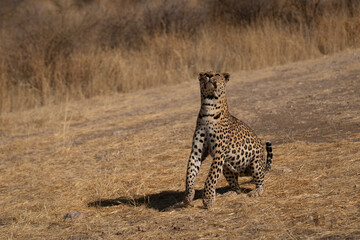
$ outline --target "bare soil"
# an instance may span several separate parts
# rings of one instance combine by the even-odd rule
[[[250,125],[260,137],[273,142],[274,158],[272,169],[266,177],[265,192],[262,197],[254,198],[228,191],[224,177],[219,181],[215,206],[210,211],[202,208],[201,191],[212,159],[206,160],[197,179],[194,207],[184,207],[181,202],[184,194],[186,164],[190,152],[192,136],[200,103],[198,80],[194,79],[186,83],[127,94],[116,95],[15,113],[4,113],[0,118],[0,239],[7,239],[250,239],[360,239],[360,53],[358,49],[323,58],[255,71],[232,73],[227,92],[230,112]],[[241,178],[241,186],[250,189],[254,187],[247,178]]]

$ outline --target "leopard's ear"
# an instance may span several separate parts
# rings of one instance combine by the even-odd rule
[[[222,73],[222,75],[223,75],[226,82],[228,82],[230,78],[230,74],[228,73]]]
[[[203,79],[205,76],[205,72],[200,72],[198,77],[199,81]]]

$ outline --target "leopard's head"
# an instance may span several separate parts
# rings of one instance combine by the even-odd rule
[[[200,90],[201,92],[202,98],[207,99],[218,99],[223,95],[225,94],[225,87],[227,82],[229,81],[230,75],[229,73],[214,72],[210,71],[211,72],[203,72],[199,73]]]

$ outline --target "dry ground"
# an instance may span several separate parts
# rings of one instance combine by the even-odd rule
[[[3,114],[0,118],[0,239],[150,239],[215,239],[360,239],[360,96],[360,50],[319,59],[257,71],[232,73],[228,88],[228,99],[231,112],[246,122],[265,140],[272,140],[274,147],[274,159],[272,171],[267,175],[264,195],[258,198],[250,198],[243,194],[238,195],[228,191],[223,176],[218,185],[217,203],[211,210],[201,209],[201,192],[211,159],[204,163],[196,183],[197,193],[194,207],[184,208],[181,203],[183,196],[187,159],[190,153],[191,141],[200,101],[197,79],[178,85],[66,104],[16,113]],[[79,211],[79,215],[72,219],[65,219],[64,214]],[[253,188],[246,178],[241,180],[243,187]]]

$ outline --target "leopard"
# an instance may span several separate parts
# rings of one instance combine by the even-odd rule
[[[211,208],[215,202],[216,192],[216,185],[222,173],[223,174],[231,190],[240,193],[246,192],[239,186],[238,177],[248,176],[253,178],[251,182],[255,184],[255,188],[247,194],[251,197],[257,197],[262,195],[264,191],[264,176],[270,171],[273,159],[272,145],[269,140],[264,144],[249,126],[229,113],[226,94],[226,86],[230,78],[230,74],[225,72],[215,71],[199,72],[198,78],[200,84],[201,106],[197,119],[196,126],[193,137],[191,152],[187,164],[185,197],[184,202],[185,206],[191,205],[195,195],[195,191],[194,186],[196,177],[204,160],[210,155],[212,159],[210,170],[206,179],[202,197],[203,206],[206,208]]]

